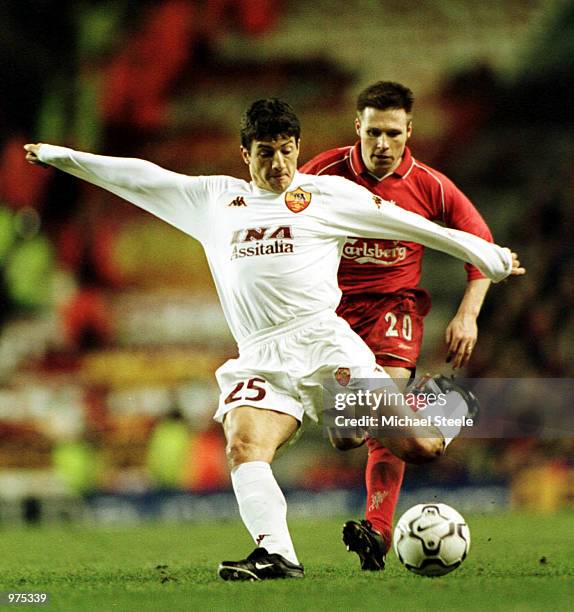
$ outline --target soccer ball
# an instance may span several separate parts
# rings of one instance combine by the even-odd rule
[[[444,503],[430,503],[416,505],[405,512],[399,520],[394,531],[394,550],[402,564],[409,570],[419,575],[431,577],[437,577],[449,573],[458,567],[466,557],[470,546],[470,531],[463,517],[454,509]]]

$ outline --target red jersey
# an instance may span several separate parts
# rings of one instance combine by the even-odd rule
[[[400,165],[388,176],[380,180],[367,170],[362,160],[359,141],[353,146],[334,149],[321,153],[303,166],[301,172],[311,174],[332,174],[344,177],[365,187],[375,194],[400,206],[433,221],[440,221],[450,228],[466,231],[492,242],[492,235],[484,220],[471,202],[446,176],[415,159],[407,147]],[[424,247],[418,243],[398,241],[349,237],[344,249],[339,270],[339,285],[344,294],[392,293],[417,287],[420,281],[422,260]],[[468,280],[484,278],[478,269],[466,263]]]

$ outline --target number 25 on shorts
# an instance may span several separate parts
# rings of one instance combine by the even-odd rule
[[[246,382],[244,381],[238,382],[223,402],[228,404],[243,400],[252,402],[261,401],[266,396],[266,391],[262,384],[266,384],[266,381],[261,378],[255,377],[250,379]]]

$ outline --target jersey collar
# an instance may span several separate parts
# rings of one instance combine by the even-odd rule
[[[402,178],[411,170],[414,160],[409,148],[405,146],[405,149],[402,160],[398,167],[391,173],[381,178],[379,178],[369,172],[363,162],[361,152],[360,141],[357,141],[350,150],[350,166],[352,171],[355,176],[359,176],[368,177],[380,181],[389,176],[394,175]]]

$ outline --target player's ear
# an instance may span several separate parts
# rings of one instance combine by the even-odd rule
[[[250,161],[250,153],[245,147],[241,146],[240,145],[240,149],[241,155],[243,160],[246,165],[249,165]]]
[[[355,125],[355,129],[358,136],[360,136],[360,129],[361,127],[360,118],[358,115],[355,119],[354,123]]]
[[[409,120],[407,126],[407,138],[410,138],[413,130],[412,121]]]

